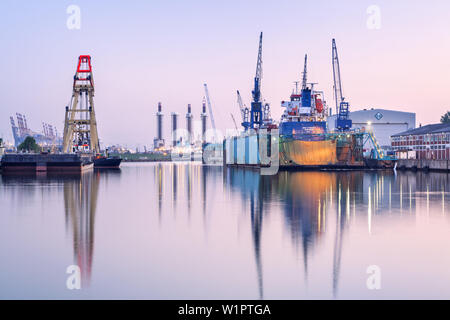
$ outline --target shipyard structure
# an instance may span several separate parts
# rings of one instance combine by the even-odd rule
[[[252,94],[253,100],[250,108],[244,107],[238,91],[238,100],[241,111],[243,131],[238,135],[226,138],[223,145],[225,152],[223,165],[230,166],[269,167],[276,166],[280,168],[303,169],[313,168],[318,169],[360,169],[369,167],[374,168],[386,168],[394,166],[394,158],[387,155],[379,145],[372,132],[359,127],[354,128],[350,113],[350,105],[344,97],[342,91],[340,67],[336,43],[333,38],[332,45],[332,60],[336,114],[333,129],[328,126],[329,117],[332,113],[325,100],[323,91],[318,90],[315,83],[308,82],[307,75],[307,56],[305,55],[303,72],[300,81],[295,81],[295,86],[289,100],[280,102],[284,111],[279,121],[274,121],[270,114],[270,105],[263,100],[261,92],[262,68],[262,33],[260,34],[256,72]]]

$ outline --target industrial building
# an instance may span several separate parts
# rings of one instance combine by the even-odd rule
[[[353,128],[360,128],[373,133],[378,143],[382,149],[390,149],[391,145],[390,137],[398,133],[413,129],[416,127],[416,117],[415,113],[381,109],[366,109],[350,112],[349,117],[353,123]],[[336,115],[328,116],[328,128],[333,131],[335,128]]]
[[[391,139],[392,143],[392,149],[396,151],[397,157],[403,159],[450,160],[450,123],[440,123],[438,124],[432,124],[409,130],[396,134],[392,135]]]
[[[156,114],[156,121],[157,119],[156,126],[156,136],[154,140],[154,148],[155,150],[164,147],[165,143],[163,136],[162,130],[163,130],[162,126],[163,120],[162,105],[160,101],[158,104],[158,110]]]

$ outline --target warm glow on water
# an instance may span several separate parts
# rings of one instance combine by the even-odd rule
[[[436,173],[350,172],[280,172],[277,176],[265,177],[254,171],[203,166],[199,164],[148,163],[132,164],[125,163],[120,171],[107,171],[87,173],[81,176],[53,177],[1,176],[0,185],[0,262],[0,298],[106,299],[110,298],[187,299],[343,299],[347,298],[370,299],[431,298],[450,299],[450,256],[447,248],[450,241],[450,209],[449,175]],[[68,265],[77,265],[81,268],[82,290],[67,290]],[[366,284],[368,278],[367,267],[376,265],[381,270],[381,290],[369,290]]]

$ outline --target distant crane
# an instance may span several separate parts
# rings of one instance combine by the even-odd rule
[[[249,110],[243,103],[239,90],[237,90],[237,100],[241,113],[242,122],[241,124],[244,128],[246,130],[248,129],[250,125],[249,120]]]
[[[209,95],[207,84],[205,82],[204,87],[205,91],[205,95],[207,102],[210,115],[212,127],[215,131],[216,129],[215,123],[213,115],[212,108]]]
[[[261,97],[261,90],[262,68],[262,42],[263,32],[260,33],[259,42],[258,57],[257,59],[256,72],[254,80],[254,88],[252,92],[253,100],[251,104],[251,111],[250,128],[253,129],[257,126],[257,128],[261,127],[263,122],[262,106]]]
[[[336,129],[339,131],[347,131],[351,129],[352,125],[352,121],[349,117],[349,103],[344,101],[345,99],[342,93],[342,88],[340,70],[338,55],[335,39],[332,39],[332,62],[333,68],[334,90],[336,102],[336,112],[337,116],[336,121]]]
[[[232,119],[236,130],[238,130],[237,124],[235,119],[233,113],[230,113]]]

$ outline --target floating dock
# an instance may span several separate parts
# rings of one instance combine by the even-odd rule
[[[225,139],[223,145],[223,166],[234,167],[259,168],[264,167],[277,166],[282,170],[353,170],[376,169],[389,169],[394,167],[394,161],[379,161],[375,159],[367,159],[363,158],[362,149],[362,136],[357,133],[332,134],[326,140],[313,142],[296,140],[290,141],[284,137],[280,137],[270,132],[264,133],[249,133],[245,132],[238,136],[230,137]]]

